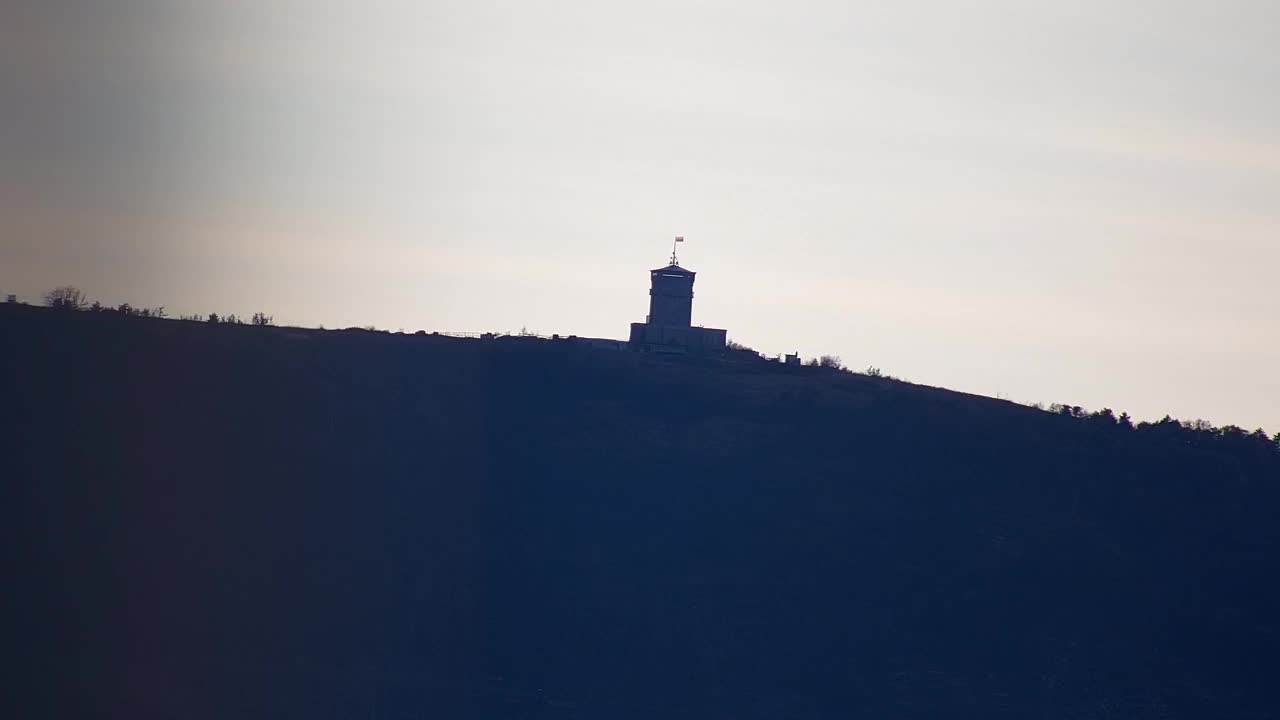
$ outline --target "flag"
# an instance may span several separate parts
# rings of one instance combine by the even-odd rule
[[[684,237],[682,236],[678,236],[675,238],[675,242],[679,243],[680,242],[684,242]]]

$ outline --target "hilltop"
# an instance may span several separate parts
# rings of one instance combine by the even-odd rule
[[[3,455],[6,546],[16,550],[10,613],[14,716],[495,718],[1028,718],[1259,718],[1273,713],[1280,621],[1280,453],[1274,440],[1232,429],[1191,429],[1171,420],[1133,427],[1107,413],[1048,412],[999,400],[824,368],[785,366],[731,354],[729,359],[666,358],[535,338],[478,339],[202,323],[3,305],[0,311],[9,446]]]

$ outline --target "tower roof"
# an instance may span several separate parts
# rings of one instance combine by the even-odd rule
[[[681,267],[678,265],[673,263],[665,267],[651,270],[651,273],[657,273],[680,274],[692,276],[695,275],[695,272]]]

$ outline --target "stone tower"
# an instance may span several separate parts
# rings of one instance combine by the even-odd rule
[[[629,346],[643,352],[651,352],[708,355],[724,354],[726,343],[726,330],[692,326],[692,307],[695,273],[680,266],[673,248],[670,265],[650,271],[651,282],[649,312],[645,323],[631,323]],[[683,238],[677,238],[676,243],[683,242]]]
[[[652,325],[671,327],[690,327],[695,273],[681,267],[673,262],[670,266],[651,271],[650,307],[647,322]]]

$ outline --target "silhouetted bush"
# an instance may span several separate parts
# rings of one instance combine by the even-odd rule
[[[1081,418],[1086,417],[1088,413],[1082,407],[1063,404],[1061,403],[1054,403],[1049,406],[1048,411],[1052,413],[1072,418]]]
[[[830,355],[822,355],[819,359],[818,363],[820,367],[838,370],[846,370],[846,368],[838,356]]]
[[[273,324],[273,318],[264,314],[264,313],[259,312],[252,315],[251,324],[255,326],[268,326]]]
[[[216,313],[210,313],[207,317],[207,322],[211,324],[220,324],[221,320],[220,316]]]
[[[86,301],[83,292],[74,286],[67,285],[55,288],[46,293],[45,301],[48,306],[57,309],[78,310],[84,307]]]

